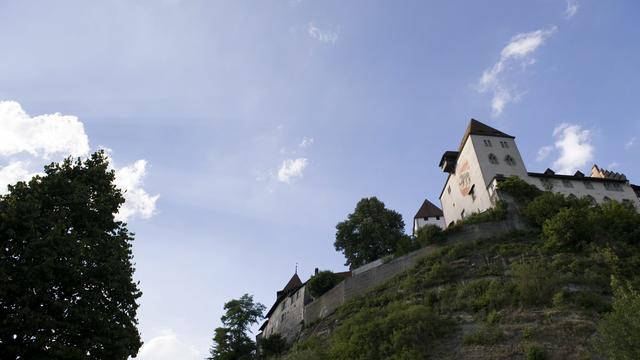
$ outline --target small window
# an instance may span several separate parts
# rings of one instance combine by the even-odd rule
[[[495,154],[491,153],[490,155],[489,153],[489,159],[490,163],[494,164],[498,164],[499,163],[498,159]]]
[[[500,141],[501,147],[504,148],[509,148],[509,146],[507,142],[505,141]]]
[[[634,207],[634,202],[632,200],[628,199],[624,199],[623,198],[622,203],[628,206],[630,206]]]
[[[281,316],[281,320],[279,321],[284,322],[285,313],[282,313]]]
[[[606,203],[610,203],[612,201],[611,198],[610,198],[607,196],[606,195],[603,199],[604,202]]]
[[[506,156],[504,160],[507,164],[511,166],[515,166],[516,163],[514,159],[510,155],[506,155]]]
[[[592,183],[588,181],[584,181],[583,183],[585,188],[588,189],[594,189],[594,187]]]
[[[584,198],[586,199],[593,205],[597,204],[596,203],[596,201],[594,197],[590,195],[588,195]]]
[[[436,216],[436,220],[440,220],[440,216]]]
[[[569,180],[562,180],[563,184],[564,187],[568,188],[572,188],[574,187],[571,181]]]
[[[469,191],[470,196],[471,194],[472,200],[474,203],[476,199],[475,189],[475,185],[472,185],[471,189]]]
[[[462,210],[461,214],[461,218],[464,219],[465,217],[465,210]]]
[[[451,194],[451,188],[449,185],[447,190],[448,194]]]
[[[488,147],[492,147],[492,144],[490,140],[485,140],[487,139],[483,140],[485,146]]]
[[[577,200],[577,199],[576,195],[572,194],[569,194],[567,197],[568,199],[573,200]]]

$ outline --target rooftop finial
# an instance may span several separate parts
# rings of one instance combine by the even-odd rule
[[[298,267],[298,263],[296,261],[295,268],[295,274],[297,274]]]

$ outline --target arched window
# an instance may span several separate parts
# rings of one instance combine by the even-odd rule
[[[504,160],[507,164],[511,166],[515,166],[515,160],[510,155],[506,155]]]
[[[489,154],[489,159],[490,163],[494,164],[498,164],[499,163],[498,159],[496,155],[492,153]]]
[[[577,197],[573,194],[569,194],[567,197],[568,199],[573,200],[577,200]]]
[[[605,203],[608,203],[612,201],[611,198],[610,198],[607,196],[605,196],[603,200]]]
[[[588,195],[583,198],[587,199],[592,205],[595,205],[596,203],[596,201],[594,197],[590,195]]]

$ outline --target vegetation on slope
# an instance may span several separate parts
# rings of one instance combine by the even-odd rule
[[[520,184],[515,184],[525,193],[517,195],[522,212],[532,225],[532,230],[467,243],[444,246],[434,253],[420,260],[414,268],[379,287],[366,296],[347,302],[332,316],[308,327],[302,338],[282,359],[343,359],[514,358],[541,359],[552,358],[587,359],[599,353],[614,359],[631,358],[638,354],[640,314],[637,310],[640,303],[636,270],[640,264],[640,216],[632,208],[616,203],[594,206],[584,200],[570,199],[547,193],[532,195],[535,191]],[[616,296],[612,306],[612,277]]]

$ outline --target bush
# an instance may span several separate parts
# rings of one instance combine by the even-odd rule
[[[547,358],[545,353],[544,350],[539,347],[535,346],[531,346],[527,348],[525,352],[525,356],[527,360],[544,360]]]
[[[287,346],[285,339],[279,334],[272,334],[271,336],[261,339],[259,343],[261,357],[265,359],[276,356],[282,354],[286,350]]]
[[[632,288],[627,284],[621,284],[614,278],[612,278],[612,287],[614,291],[613,306],[613,311],[605,316],[601,321],[598,327],[599,336],[595,342],[597,351],[606,358],[613,359],[640,359],[640,293]]]
[[[413,238],[409,236],[403,236],[397,242],[395,251],[392,257],[398,257],[407,254],[420,248],[420,244]],[[391,255],[386,255],[389,256]]]
[[[585,244],[591,242],[594,238],[594,224],[591,218],[591,211],[587,208],[563,208],[553,217],[545,221],[542,229],[545,240],[544,246],[548,249],[559,250],[575,250],[580,248]]]
[[[620,241],[631,244],[636,244],[640,243],[640,215],[632,205],[612,201],[601,205],[594,209],[594,218],[597,222],[600,231],[600,235],[606,239]]]
[[[373,308],[363,307],[341,323],[332,336],[333,344],[330,351],[331,359],[400,359],[421,359],[426,358],[431,347],[431,340],[442,337],[450,332],[453,328],[452,322],[439,316],[429,307],[422,305],[408,305],[404,301],[391,303],[381,308]]]
[[[440,244],[444,240],[444,236],[443,231],[439,226],[433,225],[426,225],[418,230],[416,237],[416,242],[422,247],[435,244]]]
[[[464,336],[463,341],[465,345],[492,345],[497,343],[501,341],[504,337],[504,333],[500,327],[493,325],[485,325],[481,327],[481,328],[474,332]]]
[[[311,295],[316,298],[322,295],[334,287],[344,279],[341,276],[330,271],[320,271],[309,279],[307,286]]]
[[[542,260],[536,260],[528,262],[514,263],[512,269],[515,279],[517,291],[519,292],[521,302],[526,305],[542,305],[549,302],[556,287],[556,280],[552,269]]]
[[[542,227],[545,221],[555,216],[560,210],[562,208],[568,207],[568,203],[566,197],[561,194],[549,192],[544,192],[539,196],[532,200],[522,211],[524,216],[528,221],[537,226]]]
[[[516,176],[512,176],[498,184],[498,190],[502,191],[506,193],[516,200],[519,204],[524,204],[528,203],[540,195],[543,192],[535,186],[528,183],[520,178]]]

